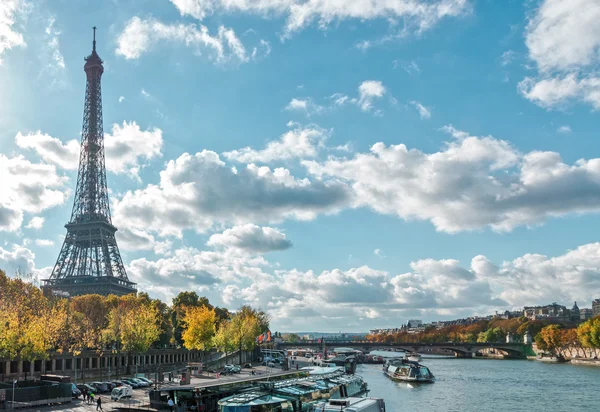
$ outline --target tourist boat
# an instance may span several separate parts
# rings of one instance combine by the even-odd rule
[[[302,369],[309,373],[307,377],[284,380],[276,382],[262,382],[253,388],[219,400],[219,412],[282,412],[293,411],[302,412],[321,411],[314,408],[318,402],[324,403],[332,399],[354,398],[364,396],[368,391],[366,382],[359,375],[349,375],[344,373],[344,369],[336,367],[328,368],[309,367]],[[365,411],[372,412],[367,408]]]
[[[336,412],[340,411],[355,412],[385,412],[385,401],[381,398],[372,398],[347,398],[331,400],[326,403],[318,403],[315,407],[315,411],[320,412]]]
[[[386,362],[383,369],[384,373],[393,380],[398,381],[422,383],[432,383],[435,381],[435,377],[427,367],[416,362],[409,361],[405,359],[393,359]]]
[[[419,353],[415,352],[407,352],[404,358],[409,361],[414,362],[420,362],[421,360],[421,356]]]

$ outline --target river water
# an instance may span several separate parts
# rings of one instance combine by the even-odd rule
[[[370,391],[369,396],[385,398],[387,412],[470,411],[478,412],[515,411],[531,412],[536,411],[550,412],[583,411],[600,411],[600,367],[559,364],[549,364],[535,361],[515,360],[432,358],[426,357],[420,362],[428,367],[436,377],[436,382],[432,384],[411,384],[395,382],[383,375],[382,365],[359,365],[357,371],[368,383]],[[386,353],[372,352],[381,355]]]

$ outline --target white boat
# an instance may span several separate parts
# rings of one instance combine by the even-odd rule
[[[407,352],[405,355],[405,359],[412,362],[420,362],[421,360],[421,356],[419,353],[415,352]]]
[[[559,363],[566,362],[566,359],[560,355],[558,356],[550,354],[541,354],[536,357],[537,362],[538,361],[550,363]]]
[[[383,370],[386,375],[393,380],[406,382],[427,383],[431,383],[435,382],[435,377],[427,367],[416,362],[412,362],[404,359],[393,359],[385,362]]]
[[[344,398],[342,399],[332,399],[327,403],[319,403],[315,405],[315,412],[336,412],[340,411],[349,412],[385,412],[385,401],[381,398]]]

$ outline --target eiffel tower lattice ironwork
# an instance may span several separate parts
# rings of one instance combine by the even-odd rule
[[[67,293],[71,296],[91,293],[123,295],[136,292],[135,284],[128,279],[117,244],[115,236],[117,229],[112,223],[110,210],[106,177],[101,90],[101,79],[103,72],[103,63],[96,51],[95,26],[92,54],[85,58],[84,69],[87,79],[81,145],[78,174],[73,208],[70,220],[66,225],[67,233],[56,263],[49,279],[44,280],[44,288],[55,293]]]

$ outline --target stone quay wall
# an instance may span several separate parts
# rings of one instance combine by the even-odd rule
[[[586,348],[570,346],[571,347],[564,347],[557,351],[557,354],[562,355],[566,360],[579,359],[600,359],[600,349],[596,348]],[[534,351],[536,355],[543,352],[545,352],[539,349],[535,343],[532,346]]]

